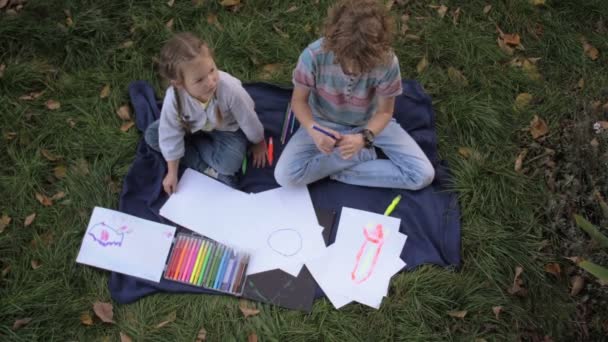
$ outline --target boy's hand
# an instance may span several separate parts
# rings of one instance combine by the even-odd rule
[[[332,153],[334,148],[338,142],[342,137],[340,133],[331,129],[322,126],[316,125],[318,127],[334,135],[338,139],[336,140],[312,128],[312,127],[308,129],[308,133],[312,138],[315,144],[320,151],[325,154],[329,154]]]
[[[343,135],[341,140],[338,143],[338,147],[340,151],[341,157],[344,159],[350,159],[353,155],[357,153],[363,148],[365,144],[364,139],[362,134],[357,133],[355,134],[349,134]]]
[[[165,191],[168,195],[170,195],[176,192],[177,188],[177,173],[175,172],[168,172],[164,179],[163,180],[162,184]]]
[[[265,139],[263,139],[258,143],[253,145],[251,148],[252,153],[253,157],[253,166],[257,168],[266,166],[266,159],[267,147]]]

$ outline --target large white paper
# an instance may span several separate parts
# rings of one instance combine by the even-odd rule
[[[380,306],[382,299],[387,293],[390,278],[406,264],[399,258],[407,237],[399,232],[400,219],[354,209],[343,207],[335,243],[327,249],[322,262],[318,260],[306,263],[314,278],[328,296],[337,309],[352,300],[377,308]]]
[[[146,220],[123,213],[108,209],[95,207],[88,225],[76,262],[156,282],[160,281],[175,232],[175,227],[170,226]]]

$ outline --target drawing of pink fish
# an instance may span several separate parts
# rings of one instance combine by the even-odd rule
[[[355,267],[351,273],[351,278],[353,282],[359,284],[367,280],[372,274],[374,270],[383,246],[384,238],[383,228],[381,224],[378,224],[373,232],[368,231],[368,227],[364,227],[363,232],[365,239],[356,255]]]
[[[114,245],[119,247],[122,245],[125,233],[128,233],[126,226],[122,227],[118,230],[108,225],[103,222],[94,225],[90,228],[87,234],[91,236],[95,242],[99,243],[101,246],[105,247]]]

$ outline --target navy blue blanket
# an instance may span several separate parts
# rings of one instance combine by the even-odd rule
[[[450,175],[446,164],[438,160],[434,115],[430,98],[416,81],[403,81],[404,94],[396,99],[395,118],[411,135],[418,143],[436,168],[436,177],[431,186],[416,192],[394,189],[385,189],[353,186],[325,179],[310,185],[309,189],[315,208],[334,210],[339,214],[343,206],[381,213],[397,194],[401,194],[403,198],[392,215],[402,219],[400,230],[409,237],[400,257],[407,263],[406,269],[410,270],[422,264],[434,264],[442,266],[460,266],[460,212],[455,193],[447,191]],[[161,183],[166,171],[166,165],[161,155],[149,148],[141,138],[138,145],[135,159],[124,181],[119,207],[120,211],[149,220],[169,223],[157,213],[167,198],[162,189]],[[275,143],[275,161],[282,151],[280,136],[284,114],[291,95],[291,90],[263,83],[244,85],[255,102],[257,111],[265,128],[267,137],[272,136]],[[142,297],[159,291],[170,292],[213,293],[206,290],[165,280],[155,283],[112,272],[109,282],[109,288],[113,299],[119,303],[130,303]],[[129,88],[131,103],[135,112],[137,128],[141,131],[160,116],[159,105],[151,86],[143,81],[134,81]],[[277,187],[271,166],[259,170],[250,166],[241,181],[241,189],[248,192],[258,192]],[[330,235],[330,241],[334,241],[336,224]]]

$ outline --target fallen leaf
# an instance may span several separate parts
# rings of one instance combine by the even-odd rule
[[[463,310],[461,311],[451,311],[447,312],[448,315],[452,317],[463,319],[466,315],[467,314],[467,310]]]
[[[508,55],[513,55],[514,51],[514,49],[507,45],[504,41],[504,40],[499,37],[497,39],[497,43],[501,51],[502,51]]]
[[[176,320],[176,311],[173,311],[168,315],[166,320],[156,325],[156,328],[160,328]]]
[[[459,7],[453,12],[452,17],[453,15],[453,20],[452,20],[454,25],[457,25],[458,23],[459,18],[461,13],[461,8]]]
[[[545,273],[546,272],[550,273],[558,277],[559,277],[561,273],[561,268],[559,264],[555,263],[549,263],[544,266]]]
[[[59,200],[65,197],[66,196],[65,192],[61,191],[59,192],[58,192],[51,197],[52,200]]]
[[[120,337],[120,341],[123,342],[132,342],[131,336],[130,338],[126,333],[121,332],[119,333]]]
[[[89,326],[93,325],[93,320],[91,316],[88,312],[85,312],[80,315],[80,320],[83,325],[85,325]]]
[[[523,282],[520,278],[521,274],[523,273],[523,269],[521,266],[517,266],[515,270],[515,275],[512,287],[511,287],[507,290],[509,294],[516,295],[524,296],[527,294],[527,290],[521,286]]]
[[[535,80],[540,80],[541,76],[535,63],[530,59],[524,59],[522,64],[522,68],[525,73],[527,74],[530,79]]]
[[[491,4],[487,4],[489,5],[484,6],[483,11],[483,13],[487,15],[491,10],[492,9],[492,5]]]
[[[54,168],[54,176],[59,179],[62,179],[66,177],[67,173],[67,168],[63,165],[59,165]]]
[[[288,13],[296,11],[298,8],[298,7],[294,5],[292,6],[285,11],[285,13]]]
[[[4,134],[4,138],[7,140],[12,140],[17,137],[17,133],[15,132],[7,132]]]
[[[78,158],[72,168],[76,173],[77,173],[84,176],[88,175],[90,172],[88,163],[85,159],[81,158]]]
[[[17,330],[26,325],[32,321],[32,318],[24,318],[22,319],[17,319],[13,324],[12,329],[13,331]]]
[[[0,218],[0,232],[1,234],[10,223],[12,219],[8,215],[4,214]]]
[[[192,0],[192,4],[195,6],[201,6],[204,2],[206,0]]]
[[[583,289],[584,285],[584,278],[578,275],[577,275],[573,277],[572,277],[570,281],[572,286],[570,293],[570,296],[576,296]]]
[[[126,122],[121,125],[120,130],[123,132],[127,132],[130,128],[134,126],[135,123],[131,121],[127,122]]]
[[[263,79],[268,80],[282,68],[282,64],[276,63],[274,64],[268,64],[263,66],[262,69],[260,77]]]
[[[115,323],[113,320],[113,307],[111,303],[107,303],[98,301],[93,304],[93,309],[95,313],[103,322],[110,323]]]
[[[128,48],[133,46],[134,44],[134,42],[130,40],[128,40],[124,42],[118,47],[123,48]]]
[[[38,201],[44,206],[48,206],[46,207],[53,205],[53,201],[48,197],[45,195],[38,193],[36,193],[35,196]]]
[[[6,277],[6,275],[10,272],[11,268],[11,267],[12,266],[8,265],[2,270],[1,275],[2,278]]]
[[[240,5],[240,0],[222,0],[221,2],[220,0],[220,5],[226,7],[228,7]]]
[[[429,63],[426,56],[424,56],[418,63],[416,67],[418,74],[420,74],[426,70],[429,64]]]
[[[448,78],[454,83],[459,86],[464,87],[468,86],[468,81],[466,77],[458,70],[456,68],[450,67],[449,67],[447,73],[448,71]]]
[[[459,147],[458,149],[458,153],[463,157],[466,159],[470,158],[473,152],[472,149],[471,149],[467,147]]]
[[[122,121],[130,121],[130,107],[127,105],[122,105],[116,112],[116,113]]]
[[[20,96],[19,99],[22,100],[34,100],[40,97],[44,94],[45,91],[41,91],[37,92],[31,92],[25,95]]]
[[[413,34],[406,34],[405,39],[410,40],[417,41],[421,40],[420,36]]]
[[[541,6],[545,5],[545,0],[531,0],[531,3],[535,6]]]
[[[32,269],[36,270],[37,269],[41,267],[41,262],[39,260],[35,259],[31,260],[31,265]]]
[[[70,118],[69,117],[66,121],[70,127],[70,128],[74,128],[76,124],[77,123],[73,120],[75,119]]]
[[[577,86],[579,89],[583,89],[585,84],[585,80],[582,78],[578,81]]]
[[[250,316],[254,316],[260,313],[260,311],[259,309],[249,308],[248,305],[248,301],[242,299],[240,300],[239,301],[239,307],[245,318],[249,317]]]
[[[103,98],[107,98],[110,94],[110,85],[108,84],[106,84],[102,89],[99,96],[103,99]]]
[[[516,46],[520,45],[520,36],[517,34],[502,34],[501,37],[506,44]]]
[[[0,77],[1,79],[4,75],[5,69],[6,69],[6,65],[3,63],[1,64],[0,65]]]
[[[599,53],[598,49],[593,46],[586,41],[583,41],[583,46],[584,52],[590,59],[594,61],[598,59],[599,57]]]
[[[273,29],[282,37],[286,39],[290,37],[290,36],[278,27],[277,25],[273,24]]]
[[[545,121],[537,115],[536,114],[530,124],[530,128],[529,129],[533,139],[537,139],[547,134],[548,132],[548,127]]]
[[[406,13],[407,14],[403,14],[400,19],[401,23],[401,27],[400,30],[401,34],[405,34],[409,29],[409,25],[408,24],[410,17],[410,15]]]
[[[521,93],[516,97],[514,106],[516,110],[523,110],[531,101],[533,97],[530,93]]]
[[[494,306],[492,309],[493,313],[495,314],[496,320],[499,320],[499,316],[503,308],[502,306]]]
[[[27,227],[31,225],[36,217],[36,213],[33,213],[31,214],[25,218],[24,223],[24,227]]]
[[[170,30],[172,30],[174,25],[174,18],[171,18],[170,20],[166,22],[165,27],[169,29]]]
[[[66,26],[70,27],[73,26],[73,21],[70,10],[66,9],[64,9],[64,12],[66,16]]]
[[[251,332],[248,337],[248,342],[257,342],[258,340],[257,334],[255,332]]]
[[[196,338],[195,342],[201,342],[206,341],[206,337],[207,333],[206,329],[203,327],[202,326],[198,333]]]
[[[442,5],[437,8],[437,12],[440,18],[444,18],[445,15],[448,10],[448,7],[444,5]]]
[[[45,106],[50,110],[56,110],[60,108],[61,106],[60,102],[59,102],[55,100],[50,99],[45,102]]]
[[[515,172],[521,172],[523,164],[523,160],[524,160],[528,152],[528,148],[524,148],[519,154],[516,159],[514,169]]]
[[[55,155],[48,150],[46,149],[41,149],[40,151],[41,153],[47,160],[52,161],[56,161],[62,158],[61,156]]]
[[[584,259],[578,256],[575,256],[571,257],[564,257],[567,259],[577,264],[577,265],[581,263],[581,262],[585,260]]]
[[[175,0],[170,0],[167,2],[167,6],[169,7],[173,7]]]
[[[210,25],[214,25],[218,30],[223,31],[223,27],[219,22],[216,14],[215,14],[212,13],[207,16],[207,23]]]
[[[599,145],[599,140],[598,142],[597,138],[593,138],[590,142],[590,145],[593,147],[598,147]]]

